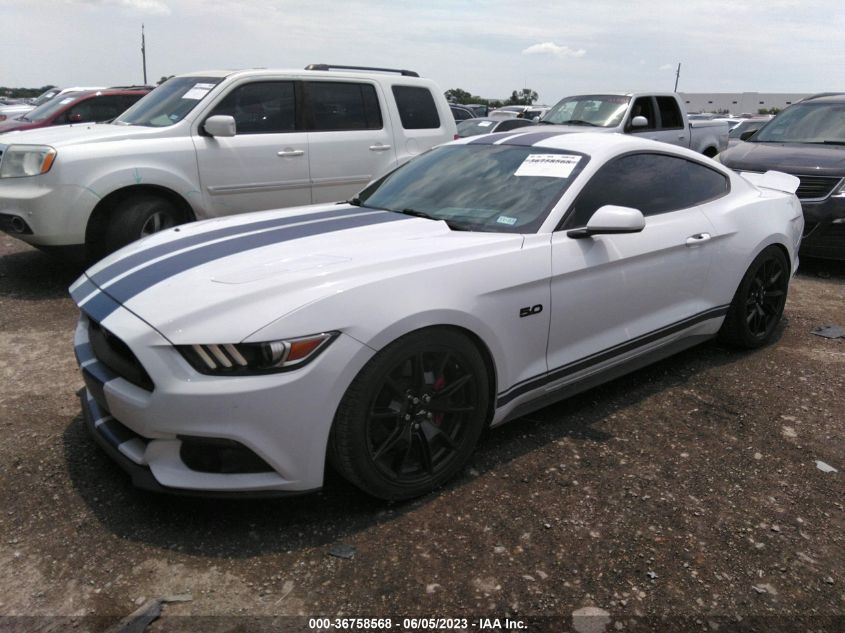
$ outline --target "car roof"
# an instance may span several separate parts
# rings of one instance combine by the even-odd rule
[[[800,102],[798,103],[806,103],[811,101],[814,103],[833,103],[838,104],[845,103],[845,93],[821,93],[819,94],[808,97]]]
[[[291,75],[299,77],[308,77],[333,78],[343,77],[367,79],[371,79],[375,76],[398,80],[404,83],[408,82],[417,83],[430,83],[430,80],[416,76],[402,75],[398,72],[374,71],[351,69],[316,70],[285,68],[248,68],[246,69],[211,69],[179,74],[175,77],[203,77],[223,79],[238,76],[268,76]]]
[[[490,144],[574,151],[589,155],[601,160],[623,153],[633,151],[648,151],[674,154],[683,157],[699,161],[703,159],[702,155],[689,149],[661,142],[630,135],[615,133],[598,133],[594,132],[572,133],[557,126],[531,126],[506,132],[501,132],[479,136],[468,137],[453,141],[453,144]]]
[[[146,88],[141,87],[137,88],[115,88],[95,90],[85,90],[69,92],[64,95],[64,98],[78,100],[82,98],[88,98],[94,96],[115,96],[145,94],[151,91],[151,88]]]

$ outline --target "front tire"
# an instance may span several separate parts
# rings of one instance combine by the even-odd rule
[[[351,384],[338,409],[330,439],[329,457],[337,471],[349,481],[369,494],[383,499],[398,500],[419,496],[443,484],[463,467],[471,454],[486,423],[489,404],[489,383],[485,364],[477,348],[463,335],[447,328],[430,328],[408,334],[386,347],[373,357]]]
[[[754,259],[744,276],[735,294],[719,334],[722,340],[735,346],[750,349],[758,348],[770,342],[774,336],[777,325],[781,319],[786,300],[790,275],[789,261],[778,246],[769,246]]]
[[[132,242],[147,236],[180,224],[185,221],[182,213],[167,199],[153,195],[142,195],[128,198],[120,203],[114,210],[109,218],[105,233],[104,240],[106,253],[110,253]]]

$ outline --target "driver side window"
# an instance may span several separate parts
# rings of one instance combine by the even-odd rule
[[[566,230],[584,227],[596,210],[605,205],[615,205],[639,209],[646,217],[699,205],[724,195],[729,191],[729,181],[724,175],[713,169],[683,158],[662,154],[639,153],[621,156],[603,166],[589,181],[581,191],[562,222],[562,228]]]
[[[210,116],[219,115],[229,115],[235,119],[237,135],[291,132],[296,130],[296,117],[294,82],[255,82],[242,85],[231,91],[215,108]]]
[[[630,132],[636,133],[637,132],[651,131],[656,129],[656,118],[651,97],[640,97],[635,100],[631,110],[631,116],[628,124]],[[631,127],[631,122],[635,116],[644,116],[648,121],[648,126],[636,128]]]

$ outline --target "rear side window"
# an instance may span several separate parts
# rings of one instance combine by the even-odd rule
[[[656,97],[661,118],[661,127],[665,129],[675,129],[684,127],[682,116],[675,98],[665,96]]]
[[[228,94],[215,108],[210,116],[217,115],[229,115],[235,119],[237,135],[290,132],[296,130],[296,114],[294,84],[289,82],[258,82],[241,85]]]
[[[93,97],[73,106],[67,113],[65,118],[69,122],[77,122],[73,119],[76,119],[80,122],[100,122],[113,119],[119,115],[126,109],[125,105],[124,97],[115,95],[105,96]]]
[[[393,86],[392,89],[398,108],[402,125],[406,129],[436,129],[440,127],[440,119],[434,99],[430,91],[424,87],[400,86]]]
[[[383,127],[382,118],[377,95],[374,86],[366,84],[343,82],[307,82],[306,110],[309,131],[334,131],[379,129]]]
[[[630,154],[616,159],[602,167],[590,180],[578,196],[567,217],[565,229],[583,227],[596,210],[605,205],[617,205],[639,209],[645,217],[696,206],[726,194],[729,189],[728,179],[722,174],[698,163],[677,157],[660,154]]]

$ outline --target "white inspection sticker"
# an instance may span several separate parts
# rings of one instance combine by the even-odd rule
[[[513,217],[507,216],[499,216],[496,221],[498,223],[508,225],[515,225],[518,219]]]
[[[493,123],[492,121],[481,121],[483,122],[479,122],[478,125],[480,127],[488,127],[494,124]]]
[[[207,83],[197,83],[188,91],[182,96],[182,99],[186,99],[197,100],[201,99],[213,88],[215,84]]]
[[[581,157],[576,155],[556,154],[529,154],[514,173],[515,176],[532,176],[564,178],[568,178],[574,169],[580,161]]]

